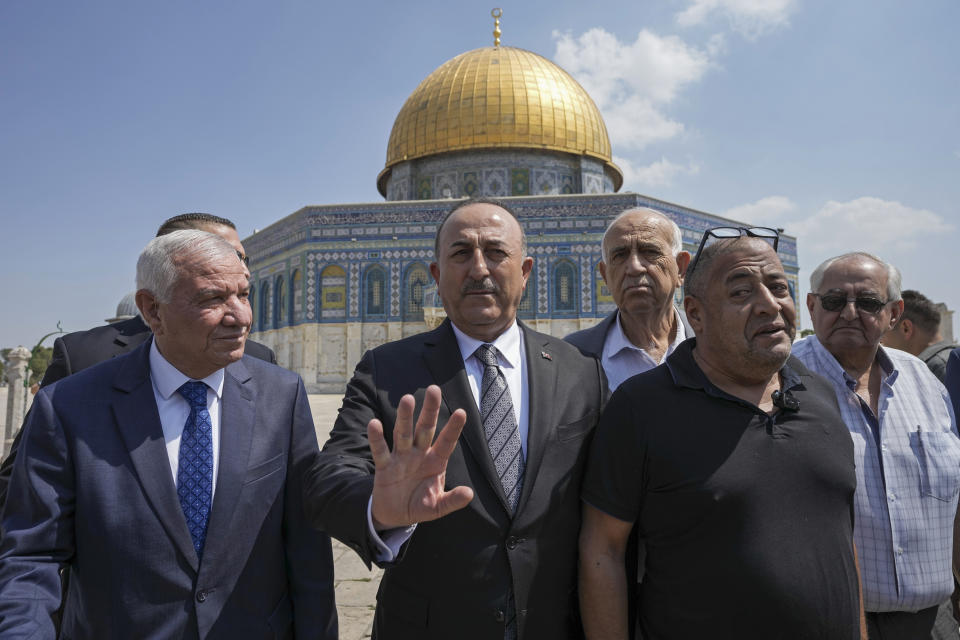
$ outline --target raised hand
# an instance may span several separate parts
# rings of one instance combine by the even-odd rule
[[[473,497],[473,489],[462,485],[449,491],[444,491],[446,466],[466,421],[466,412],[461,409],[455,410],[433,443],[441,398],[439,386],[431,385],[426,389],[423,406],[414,427],[414,397],[408,394],[402,397],[398,406],[393,435],[394,448],[391,453],[384,436],[382,423],[375,418],[368,423],[368,437],[375,466],[374,484],[371,510],[375,529],[380,530],[408,526],[412,524],[436,519],[466,506]]]

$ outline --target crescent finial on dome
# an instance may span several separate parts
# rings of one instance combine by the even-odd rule
[[[500,20],[499,20],[502,15],[502,8],[494,8],[491,12],[491,16],[494,18],[495,22],[493,34],[494,38],[494,46],[499,48],[500,42],[501,31],[500,28]]]

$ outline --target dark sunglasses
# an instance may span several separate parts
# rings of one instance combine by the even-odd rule
[[[723,240],[734,239],[743,236],[759,238],[769,243],[776,253],[779,241],[779,232],[775,229],[764,227],[716,227],[705,231],[697,250],[693,261],[688,270],[688,274],[693,271],[697,263],[697,259],[701,254],[702,250],[707,246],[718,240]]]
[[[877,298],[869,296],[847,297],[840,294],[822,294],[812,293],[812,295],[818,298],[823,309],[829,312],[836,312],[841,311],[848,303],[853,302],[856,309],[871,314],[877,314],[887,305],[889,301],[883,301]]]
[[[236,254],[241,261],[242,262],[246,265],[249,266],[249,257],[244,255],[244,254],[239,251],[236,251]]]

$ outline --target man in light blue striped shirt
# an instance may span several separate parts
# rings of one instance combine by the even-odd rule
[[[948,393],[922,361],[904,352],[879,346],[882,335],[895,324],[903,310],[898,270],[866,253],[852,253],[829,259],[812,272],[807,304],[816,334],[794,344],[793,354],[833,384],[844,420],[854,440],[857,478],[855,540],[859,556],[869,637],[874,640],[930,638],[938,606],[950,597],[953,587],[951,567],[953,522],[960,492],[960,440]]]

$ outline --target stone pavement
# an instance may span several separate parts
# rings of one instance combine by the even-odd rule
[[[370,637],[377,590],[383,571],[374,567],[374,571],[368,571],[356,553],[335,539],[333,545],[335,571],[335,588],[339,622],[339,640],[362,640]],[[319,442],[321,447],[326,440],[333,425],[342,399],[341,395],[318,395],[310,394],[309,400]]]

